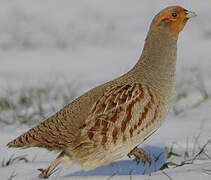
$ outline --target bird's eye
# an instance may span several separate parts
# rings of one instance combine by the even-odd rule
[[[172,13],[172,17],[176,18],[177,17],[177,13]]]

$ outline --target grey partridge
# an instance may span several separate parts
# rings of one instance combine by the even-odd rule
[[[41,169],[40,178],[48,178],[59,163],[66,160],[70,162],[77,163],[87,170],[90,170],[111,162],[126,155],[133,155],[137,156],[137,146],[156,131],[161,125],[169,109],[172,102],[175,88],[175,74],[178,36],[184,27],[189,18],[197,15],[179,6],[172,6],[164,9],[157,14],[152,21],[145,43],[141,57],[133,68],[129,72],[118,78],[92,89],[75,100],[46,120],[12,141],[8,143],[8,147],[20,147],[24,148],[35,147],[45,148],[51,151],[61,152],[55,161],[45,170]]]

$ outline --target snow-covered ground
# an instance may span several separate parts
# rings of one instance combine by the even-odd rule
[[[141,145],[155,158],[161,153],[159,160],[153,163],[152,170],[158,170],[164,161],[171,161],[179,163],[184,160],[184,157],[175,157],[166,160],[164,148],[169,147],[174,143],[174,152],[183,154],[188,150],[191,155],[193,151],[199,152],[198,146],[202,147],[211,137],[211,118],[210,114],[211,104],[211,97],[204,97],[203,87],[210,96],[211,94],[211,22],[211,15],[210,11],[211,1],[188,0],[184,1],[150,0],[135,0],[131,1],[121,0],[112,1],[92,0],[64,1],[40,0],[15,0],[11,1],[1,1],[0,12],[0,97],[7,97],[7,89],[14,89],[18,91],[23,87],[37,87],[40,83],[66,81],[79,85],[77,96],[97,85],[127,72],[136,62],[140,55],[146,34],[153,16],[164,7],[171,5],[181,5],[187,9],[195,11],[199,16],[190,20],[179,37],[178,46],[177,78],[178,82],[177,94],[175,104],[162,127]],[[189,179],[196,180],[201,179],[206,180],[211,179],[210,171],[205,170],[211,170],[211,161],[203,155],[192,164],[179,167],[166,169],[152,173],[152,176],[144,175],[147,166],[136,165],[134,161],[126,157],[109,165],[101,167],[91,172],[83,172],[81,168],[76,165],[61,165],[59,171],[52,175],[52,179],[99,179],[130,179],[159,180],[172,179],[176,180]],[[13,175],[15,180],[30,179],[37,179],[39,172],[35,169],[46,168],[56,155],[41,149],[35,148],[22,150],[18,149],[10,149],[6,147],[7,142],[29,129],[29,126],[20,124],[6,125],[0,123],[0,179],[8,179]],[[12,155],[17,156],[26,155],[29,162],[20,161],[5,167],[1,163],[7,161]],[[211,145],[207,145],[205,151],[209,153],[211,149]]]

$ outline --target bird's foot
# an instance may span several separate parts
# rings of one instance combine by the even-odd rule
[[[41,169],[37,169],[42,172],[40,173],[39,178],[42,179],[46,179],[50,176],[59,169],[53,170],[55,171],[50,171],[50,169],[49,168],[45,169],[39,168]]]
[[[135,147],[128,155],[128,156],[130,159],[133,154],[135,157],[135,159],[138,165],[140,163],[140,159],[142,161],[145,166],[146,160],[148,163],[148,173],[150,177],[151,175],[151,168],[150,170],[151,166],[151,159],[148,153],[142,149],[137,147]]]
[[[41,168],[37,170],[41,171],[40,175],[39,176],[40,179],[47,179],[47,178],[58,170],[58,167],[56,170],[55,168],[63,161],[65,157],[69,157],[70,159],[70,155],[65,151],[62,151],[58,156],[50,165],[47,169],[43,169]]]

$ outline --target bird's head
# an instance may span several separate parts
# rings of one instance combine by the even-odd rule
[[[165,28],[169,28],[170,32],[176,37],[178,37],[180,31],[182,31],[187,21],[192,17],[196,16],[197,15],[193,12],[187,10],[179,6],[172,6],[164,9],[157,14],[151,23],[161,29]]]

